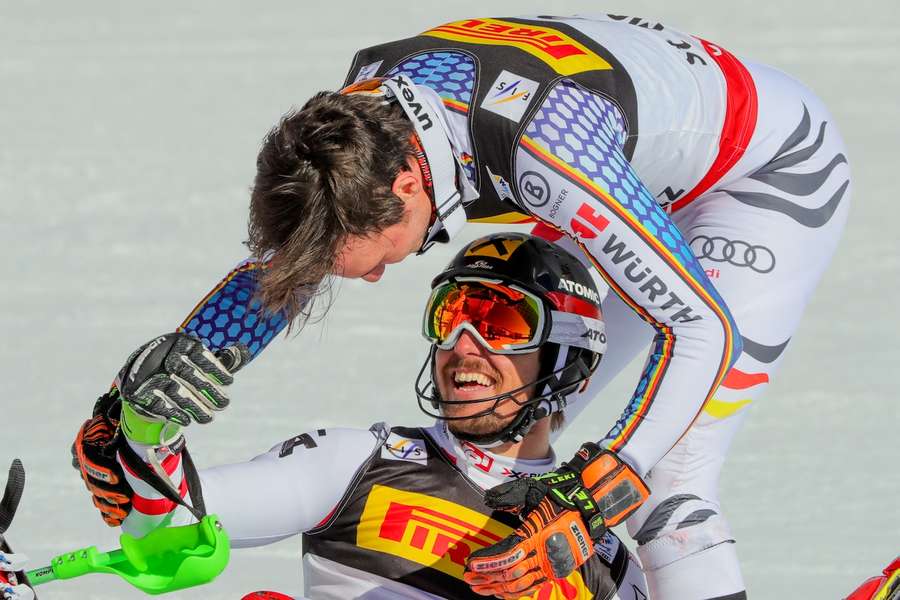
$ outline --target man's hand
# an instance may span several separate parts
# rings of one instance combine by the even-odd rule
[[[233,382],[233,373],[250,360],[250,354],[246,347],[240,344],[225,348],[214,354],[199,340],[189,335],[177,332],[160,336],[144,345],[131,355],[117,378],[117,384],[123,399],[139,415],[150,421],[164,421],[187,427],[191,422],[208,423],[213,420],[213,413],[228,407],[229,399],[224,388]]]
[[[130,511],[132,490],[125,478],[121,468],[117,461],[117,450],[120,439],[119,426],[121,403],[118,390],[114,387],[110,392],[100,397],[95,405],[92,418],[86,421],[79,430],[71,449],[73,466],[80,471],[81,476],[91,494],[94,505],[100,512],[105,522],[112,527],[119,527]]]
[[[117,378],[116,386],[96,402],[92,417],[81,426],[72,447],[73,466],[78,469],[95,505],[109,526],[120,526],[131,510],[132,490],[117,459],[124,421],[122,399],[129,403],[131,434],[138,442],[160,444],[160,429],[146,428],[146,423],[172,422],[178,425],[188,425],[192,419],[205,424],[212,419],[212,411],[221,410],[228,405],[228,398],[222,387],[233,382],[232,374],[249,361],[249,353],[244,346],[233,346],[222,349],[214,356],[199,340],[182,333],[175,333],[161,336],[144,345],[131,355]],[[119,390],[127,390],[126,396]]]
[[[476,551],[470,555],[464,578],[476,593],[504,598],[518,598],[531,594],[548,580],[564,578],[587,561],[593,553],[594,542],[599,540],[609,528],[619,524],[637,509],[649,495],[649,490],[639,476],[615,454],[591,442],[582,446],[573,459],[556,471],[532,478],[526,478],[499,485],[485,493],[485,502],[488,507],[518,513],[522,516],[523,523],[514,533],[495,545]]]

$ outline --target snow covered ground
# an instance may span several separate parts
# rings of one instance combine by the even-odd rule
[[[337,87],[356,48],[413,34],[439,22],[464,17],[528,13],[620,12],[645,16],[718,42],[740,55],[775,65],[804,81],[823,97],[843,131],[855,179],[854,206],[844,240],[788,352],[783,369],[739,435],[724,473],[722,498],[736,535],[751,598],[838,598],[900,552],[900,484],[897,473],[900,390],[897,383],[900,274],[896,180],[900,134],[900,17],[897,2],[676,2],[513,2],[397,3],[273,1],[255,4],[222,1],[130,3],[60,1],[0,3],[0,249],[4,256],[0,296],[2,419],[1,469],[18,455],[29,473],[25,498],[8,537],[38,565],[57,552],[91,544],[112,547],[117,533],[103,526],[68,459],[72,435],[130,351],[151,336],[170,329],[244,253],[246,208],[259,140],[280,114],[318,90]],[[423,422],[410,389],[426,347],[418,335],[419,314],[431,275],[454,253],[454,245],[389,269],[381,285],[345,282],[328,320],[293,339],[277,341],[235,384],[233,407],[210,427],[189,431],[198,464],[243,460],[296,433],[320,426]],[[300,591],[298,538],[234,554],[230,568],[213,586],[170,597],[232,599],[256,588]],[[563,456],[610,425],[635,382],[636,364],[568,432],[557,449]],[[96,576],[41,588],[41,599],[121,599],[141,596],[121,582]],[[472,226],[469,238],[489,230]]]

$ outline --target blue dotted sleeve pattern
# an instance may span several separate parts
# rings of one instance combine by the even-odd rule
[[[645,320],[657,329],[656,341],[634,395],[622,415],[602,443],[617,452],[629,442],[646,417],[662,387],[668,397],[682,395],[683,404],[692,406],[710,395],[740,352],[740,340],[733,318],[679,230],[635,174],[623,152],[628,127],[616,104],[565,80],[552,89],[528,125],[519,145],[532,161],[581,190],[580,202],[570,193],[567,217],[535,211],[556,227],[574,236],[614,291]],[[676,335],[686,325],[703,327],[711,342],[707,345],[701,340],[692,350],[675,357]],[[641,461],[648,470],[667,450],[664,439],[658,442],[642,440]],[[694,389],[679,391],[674,383],[664,387],[667,378],[683,383],[691,371],[710,373],[711,385],[706,387],[703,378],[695,377]],[[639,282],[652,271],[646,266],[650,257],[659,267],[657,289]],[[673,445],[692,419],[676,417],[683,429],[657,432],[658,437],[670,437]],[[665,303],[663,290],[686,290],[677,301]],[[634,251],[613,250],[622,239],[629,239]],[[586,242],[606,229],[604,241]],[[724,348],[712,343],[712,339],[725,339]],[[676,363],[681,368],[677,380],[668,370],[676,371]],[[691,312],[690,304],[704,315]],[[644,255],[643,264],[636,252]]]
[[[264,267],[261,263],[250,261],[241,264],[232,271],[199,303],[182,324],[180,330],[198,337],[213,351],[237,343],[244,344],[250,350],[251,358],[255,358],[288,323],[286,316],[280,313],[272,314],[263,311],[260,302],[255,297],[260,272]]]
[[[388,76],[400,73],[407,75],[417,84],[425,85],[436,91],[443,99],[466,105],[470,103],[475,81],[475,66],[473,60],[467,55],[457,52],[441,51],[423,53],[406,60],[388,71]]]
[[[444,51],[434,51],[420,54],[406,60],[389,70],[385,75],[390,76],[399,73],[407,75],[417,84],[425,85],[439,94],[448,110],[467,116],[475,83],[476,71],[473,59],[469,56],[460,52]],[[462,164],[470,181],[475,179],[475,164],[471,162]]]
[[[563,82],[553,89],[527,128],[525,135],[539,144],[547,151],[580,171],[603,188],[638,219],[643,227],[663,244],[697,280],[706,282],[708,292],[718,295],[707,279],[703,270],[683,236],[632,170],[622,151],[626,137],[626,126],[622,113],[614,103],[584,90],[569,82]]]

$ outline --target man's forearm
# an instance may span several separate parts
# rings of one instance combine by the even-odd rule
[[[256,298],[260,274],[267,268],[267,264],[248,259],[239,264],[230,272],[200,301],[179,326],[179,330],[200,338],[206,347],[213,351],[240,343],[247,347],[250,353],[250,360],[254,359],[289,322],[282,313],[266,313]]]
[[[199,479],[207,512],[218,515],[227,530],[234,548],[264,545],[309,530],[322,523],[335,508],[358,470],[374,450],[379,440],[370,431],[351,429],[334,429],[310,432],[293,437],[249,461],[199,470]],[[123,530],[136,535],[143,535],[157,527],[190,523],[194,519],[189,511],[167,499],[123,463],[126,478],[134,491],[132,498],[133,509],[123,524]],[[188,498],[180,449],[184,445],[178,442],[169,447],[129,442],[132,449],[148,463],[151,456],[162,466],[172,484],[182,498]]]

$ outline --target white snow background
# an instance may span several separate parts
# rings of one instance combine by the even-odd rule
[[[825,100],[844,135],[854,178],[853,207],[844,239],[787,353],[783,368],[737,438],[722,479],[722,500],[734,530],[751,598],[840,598],[900,552],[898,460],[898,294],[900,290],[898,164],[900,137],[900,5],[896,2],[648,2],[423,2],[99,2],[3,0],[0,6],[0,293],[2,400],[0,470],[18,455],[29,475],[21,510],[7,537],[39,567],[53,554],[91,544],[114,547],[117,533],[103,525],[69,459],[69,446],[78,427],[131,350],[156,334],[170,330],[244,254],[248,197],[260,138],[282,113],[319,90],[339,87],[356,49],[419,32],[435,24],[466,17],[537,13],[609,12],[641,15],[720,43],[734,53],[779,67],[805,82]],[[245,460],[300,431],[335,425],[366,427],[378,419],[406,425],[427,422],[416,408],[411,386],[426,347],[417,330],[430,279],[463,242],[493,229],[471,225],[458,243],[390,268],[379,285],[347,281],[325,323],[274,343],[233,386],[233,406],[208,427],[191,426],[187,434],[199,465]],[[268,547],[235,552],[228,570],[210,587],[173,594],[169,598],[233,599],[258,588],[300,592],[299,538]],[[635,363],[568,430],[557,449],[561,457],[604,432],[621,409],[638,376]],[[92,576],[39,588],[41,600],[138,598],[142,595],[112,577]]]

